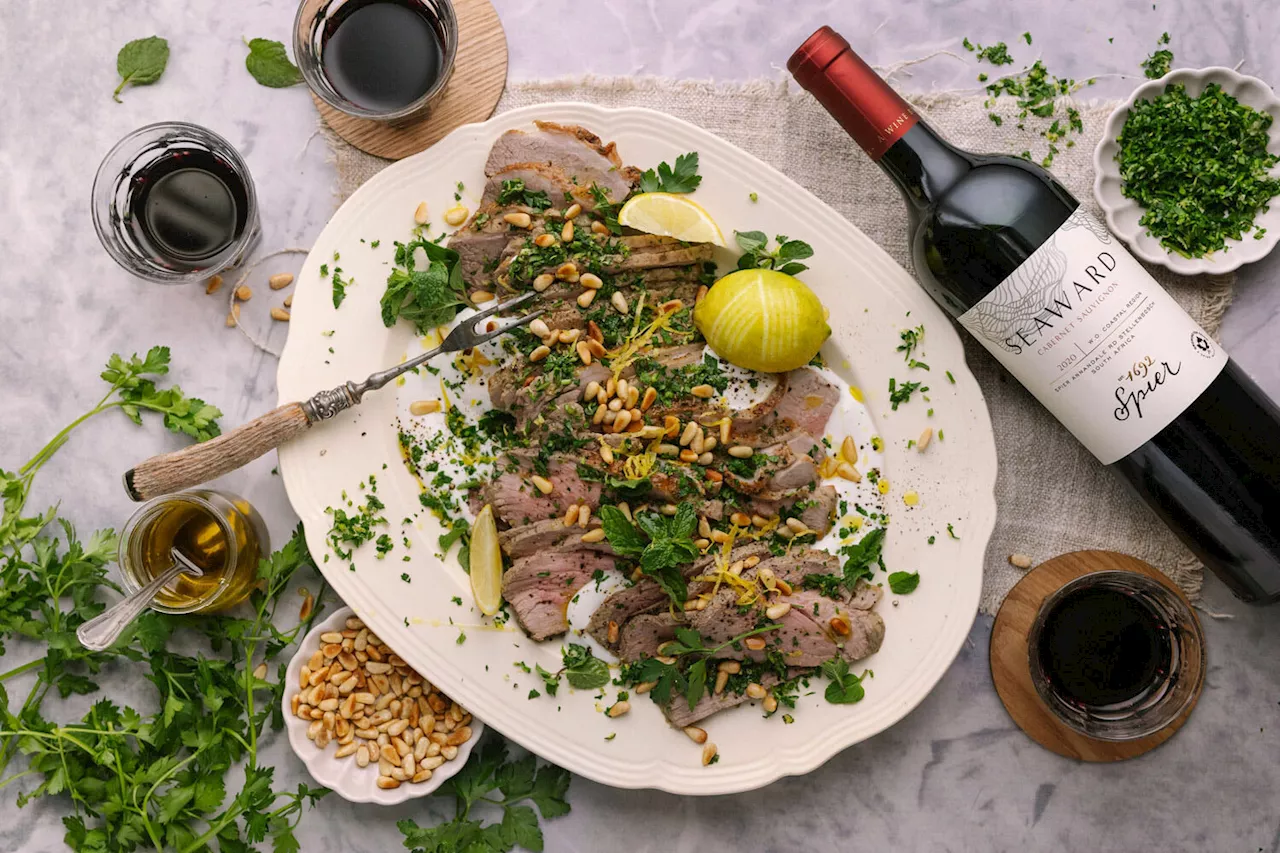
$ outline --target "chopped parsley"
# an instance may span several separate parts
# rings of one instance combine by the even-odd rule
[[[896,379],[891,377],[888,384],[889,398],[892,408],[895,412],[902,403],[908,402],[913,394],[918,390],[923,394],[928,392],[929,388],[918,382],[904,382],[899,385]]]
[[[545,191],[532,191],[527,189],[523,179],[503,180],[502,185],[498,198],[498,204],[503,205],[519,204],[540,211],[550,208],[552,203]]]

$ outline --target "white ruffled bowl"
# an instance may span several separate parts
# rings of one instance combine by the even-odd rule
[[[376,762],[364,768],[357,767],[354,757],[335,758],[336,740],[321,750],[306,736],[310,721],[303,720],[291,713],[291,698],[297,692],[301,668],[319,647],[319,635],[331,631],[339,632],[345,629],[345,621],[355,613],[345,605],[314,626],[302,641],[288,668],[282,706],[289,742],[316,782],[332,790],[345,799],[353,802],[392,805],[433,793],[448,779],[461,770],[484,731],[484,725],[472,716],[472,737],[458,748],[458,753],[454,760],[446,762],[434,771],[430,779],[421,783],[402,783],[397,789],[381,789],[375,784],[378,775]]]
[[[1277,121],[1270,130],[1269,152],[1280,154],[1280,100],[1268,84],[1259,79],[1243,75],[1224,67],[1210,67],[1202,69],[1179,69],[1139,87],[1126,102],[1120,105],[1108,118],[1102,139],[1094,152],[1095,177],[1094,194],[1105,215],[1108,227],[1140,258],[1184,275],[1228,273],[1265,257],[1280,240],[1280,199],[1273,201],[1269,210],[1255,218],[1255,224],[1267,230],[1262,239],[1255,239],[1249,231],[1242,240],[1226,240],[1228,249],[1202,258],[1188,258],[1167,250],[1138,223],[1145,209],[1122,194],[1120,173],[1115,157],[1119,149],[1117,141],[1131,109],[1139,100],[1152,100],[1172,84],[1183,84],[1191,97],[1198,97],[1210,83],[1216,83],[1243,104],[1268,113]],[[1280,164],[1271,174],[1280,175]]]

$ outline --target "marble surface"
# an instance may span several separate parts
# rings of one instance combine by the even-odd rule
[[[220,131],[244,154],[258,185],[267,247],[308,246],[333,211],[332,175],[306,91],[262,89],[245,74],[241,35],[286,39],[294,10],[289,0],[228,4],[103,0],[61,15],[45,0],[6,0],[0,19],[0,79],[5,79],[0,126],[0,395],[0,465],[15,466],[101,395],[97,371],[108,353],[166,343],[173,348],[176,382],[223,407],[230,427],[274,404],[274,362],[223,326],[225,299],[136,281],[113,265],[94,236],[86,205],[94,169],[109,146],[138,125],[171,118],[199,122]],[[1090,766],[1057,758],[1015,730],[992,689],[986,656],[991,620],[979,617],[957,662],[923,704],[892,730],[843,753],[817,772],[749,794],[703,800],[607,789],[579,779],[571,787],[572,814],[547,824],[547,850],[749,851],[859,849],[979,851],[1064,849],[1262,851],[1280,850],[1280,688],[1278,611],[1244,607],[1209,577],[1205,606],[1232,618],[1206,620],[1211,665],[1204,696],[1186,728],[1159,751],[1116,766]],[[497,0],[511,40],[511,79],[590,73],[733,79],[778,76],[789,52],[820,23],[833,23],[871,61],[885,66],[940,51],[958,52],[961,35],[985,43],[1033,32],[1035,45],[1016,44],[1015,56],[1041,55],[1055,73],[1101,77],[1097,95],[1119,98],[1136,84],[1137,64],[1168,29],[1178,65],[1235,65],[1272,82],[1280,78],[1280,20],[1263,0],[1202,4],[1188,0],[1023,0],[902,0],[747,2]],[[41,474],[32,505],[61,497],[63,512],[83,529],[120,525],[132,510],[117,480],[129,463],[181,443],[153,423],[138,429],[113,413],[82,430]],[[1273,396],[1280,397],[1280,256],[1246,269],[1222,335],[1229,350]],[[439,817],[443,803],[415,802],[388,810],[330,800],[304,820],[303,849],[315,853],[400,848],[394,819]],[[19,813],[8,790],[0,793],[0,850],[60,850],[65,801],[35,803]],[[124,41],[154,33],[167,36],[173,52],[164,80],[111,101],[115,51]],[[262,508],[279,542],[295,521],[268,457],[222,482]],[[922,90],[973,85],[973,67],[945,54],[897,72],[899,85]],[[305,773],[280,737],[266,752],[285,782]],[[266,321],[267,298],[246,305],[245,318],[282,345],[284,330]],[[147,696],[143,687],[128,685],[123,698]],[[285,258],[271,270],[295,268],[301,259]]]

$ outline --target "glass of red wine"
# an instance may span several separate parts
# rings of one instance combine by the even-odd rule
[[[451,76],[458,46],[458,25],[450,0],[302,0],[295,19],[294,36],[295,59],[311,91],[324,102],[347,115],[400,125],[411,123],[425,116],[442,95]]]
[[[1028,637],[1031,679],[1040,697],[1059,721],[1087,736],[1108,741],[1136,740],[1153,734],[1177,719],[1195,699],[1206,672],[1205,645],[1201,627],[1185,600],[1154,578],[1127,571],[1105,571],[1088,574],[1068,583],[1044,599]]]
[[[95,177],[92,193],[92,213],[96,231],[105,249],[123,268],[147,280],[178,284],[206,279],[241,262],[255,246],[261,234],[254,186],[244,161],[226,139],[205,128],[187,123],[172,122],[147,125],[126,136],[104,158]]]

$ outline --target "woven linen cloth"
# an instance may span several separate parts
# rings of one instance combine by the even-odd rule
[[[1010,554],[1027,554],[1037,563],[1067,551],[1098,548],[1132,554],[1165,572],[1194,599],[1198,596],[1204,568],[1120,479],[1101,465],[963,330],[958,331],[965,342],[968,364],[980,384],[990,412],[999,462],[996,496],[999,516],[986,554],[981,609],[991,615],[1023,573],[1008,562]],[[550,101],[584,101],[607,107],[646,107],[662,111],[705,128],[784,172],[840,212],[910,271],[905,204],[887,177],[858,148],[811,96],[780,80],[733,84],[653,79],[587,77],[509,85],[498,106],[498,112]],[[980,95],[946,92],[906,96],[934,127],[954,143],[970,150],[1015,153],[1028,149],[1043,154],[1047,143],[1030,128],[1018,131],[1015,120],[994,125]],[[1098,214],[1092,192],[1092,154],[1114,102],[1077,103],[1085,129],[1068,149],[1063,142],[1052,171],[1087,208]],[[1209,334],[1216,336],[1233,291],[1234,277],[1183,278],[1152,268],[1153,275]],[[337,170],[338,192],[342,200],[390,162],[364,153],[326,132]]]

